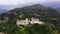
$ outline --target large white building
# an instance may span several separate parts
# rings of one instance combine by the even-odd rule
[[[44,22],[40,21],[38,20],[40,19],[35,18],[31,18],[31,20],[27,20],[29,19],[27,18],[24,20],[17,20],[17,22],[16,22],[18,26],[21,25],[33,24],[36,23],[40,24],[44,24]]]

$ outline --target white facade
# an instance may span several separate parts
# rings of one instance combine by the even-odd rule
[[[44,24],[44,22],[40,21],[38,20],[40,19],[35,18],[31,18],[31,20],[27,20],[29,19],[27,17],[26,20],[17,20],[16,24],[17,22],[17,25],[26,25],[30,23],[31,24],[37,23],[40,24]]]
[[[30,21],[27,19],[25,20],[19,20],[17,21],[17,25],[25,25],[29,24]]]
[[[40,19],[34,18],[33,17],[30,23],[32,24],[36,23],[40,24],[44,24],[44,22],[40,21],[38,20]]]
[[[4,34],[6,33],[0,32],[0,34]]]

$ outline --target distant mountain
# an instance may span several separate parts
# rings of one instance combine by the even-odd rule
[[[60,12],[60,8],[56,8],[56,10]]]
[[[32,6],[26,6],[26,7],[22,7],[22,8],[15,8],[15,9],[8,11],[8,14],[10,14],[10,15],[8,15],[11,18],[11,17],[14,18],[14,17],[16,18],[20,16],[23,15],[23,17],[22,17],[24,19],[24,18],[31,18],[31,17],[36,17],[39,18],[39,19],[42,18],[43,19],[43,18],[46,18],[47,19],[49,18],[49,19],[51,18],[52,19],[52,18],[56,18],[59,17],[59,15],[58,12],[54,9],[49,7],[46,7],[40,4],[32,5]],[[16,17],[16,16],[18,16]],[[20,19],[18,18],[18,19]]]
[[[0,13],[4,13],[9,11],[5,9],[0,9]]]
[[[60,12],[60,2],[45,2],[47,3],[44,3],[42,4],[48,7],[51,7],[55,9]]]
[[[55,21],[59,21],[60,18],[60,14],[54,9],[49,7],[46,7],[40,4],[35,4],[37,5],[28,6],[20,8],[16,8],[7,12],[8,13],[4,13],[0,15],[2,17],[8,17],[10,21],[11,20],[12,21],[18,19],[22,19],[29,18],[29,19],[33,17],[35,18],[39,18],[41,20],[45,22],[53,22],[53,24],[56,24],[56,23],[59,24],[59,22],[57,23],[58,22],[55,23]]]
[[[6,12],[3,10],[10,10],[16,8],[20,8],[33,5],[35,4],[24,4],[20,5],[0,5],[0,8],[4,8],[2,9],[0,9],[1,10],[3,11],[0,11],[0,14],[2,12]],[[40,9],[42,6],[43,5],[47,7],[45,8],[50,7],[55,8],[57,9],[55,10],[60,10],[59,7],[60,7],[60,3],[59,5],[60,1],[59,3],[57,2],[49,2],[51,3],[47,2],[49,3],[43,3],[42,5],[38,4],[36,4],[41,6]]]

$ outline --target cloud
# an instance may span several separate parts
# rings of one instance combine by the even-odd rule
[[[0,6],[2,4],[7,5],[11,5],[9,4],[14,5],[20,4],[29,3],[33,2],[36,3],[41,3],[46,0],[0,0]]]
[[[17,4],[19,0],[0,0],[0,4],[6,5],[13,4]]]
[[[60,0],[45,0],[48,2],[60,2]]]
[[[15,8],[19,6],[22,6],[20,7],[30,5],[38,3],[42,4],[45,3],[49,3],[47,4],[51,3],[51,4],[55,2],[58,2],[60,3],[60,0],[0,0],[0,7],[3,9],[11,9]],[[57,3],[55,3],[55,4],[56,4]]]
[[[32,3],[41,3],[52,2],[60,2],[60,0],[0,0],[0,5],[20,5],[18,4],[22,5],[20,4]]]

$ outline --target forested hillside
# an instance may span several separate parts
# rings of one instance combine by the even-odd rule
[[[9,11],[7,13],[0,14],[0,20],[3,21],[3,22],[0,23],[1,26],[0,26],[0,31],[6,32],[6,33],[9,33],[9,34],[14,34],[9,32],[12,32],[17,29],[14,29],[14,28],[18,28],[17,25],[15,23],[16,23],[16,21],[19,19],[21,20],[21,19],[25,19],[28,18],[28,19],[31,19],[32,17],[40,19],[40,21],[46,22],[44,23],[53,24],[56,27],[54,29],[56,29],[60,33],[60,13],[58,13],[55,9],[49,7],[45,7],[46,6],[40,5],[40,4],[36,4],[37,5],[27,6],[27,7],[23,7],[23,8],[15,8],[15,9]],[[27,31],[25,31],[25,29],[24,29],[25,27],[23,28],[24,30],[20,32],[21,34],[24,34],[25,33],[25,34],[35,34],[35,29],[34,28],[37,27],[39,29],[39,31],[36,30],[36,34],[43,34],[46,33],[46,34],[54,34],[54,33],[47,33],[48,30],[50,30],[50,27],[48,26],[48,27],[46,27],[45,26],[43,27],[38,25],[38,26],[35,25],[33,25],[30,27],[28,26],[28,29],[32,27],[32,31],[30,30],[27,32]],[[46,32],[42,33],[43,30],[44,30],[44,28],[49,28]],[[12,30],[9,31],[9,29],[6,28],[14,27],[14,28],[12,28]],[[31,33],[28,33],[28,32],[31,31]],[[4,19],[6,22],[3,21]],[[41,29],[39,29],[41,27]],[[40,30],[42,30],[42,31],[40,31]],[[53,31],[55,32],[54,30]],[[17,32],[17,31],[14,31]],[[41,33],[38,33],[41,32]],[[15,21],[15,23],[14,22]],[[53,32],[51,31],[51,32]],[[13,25],[12,24],[13,24]],[[15,25],[14,24],[15,24]],[[39,26],[39,27],[38,26]],[[13,30],[13,31],[12,31]],[[8,32],[7,31],[8,31]],[[18,31],[19,32],[19,31]],[[17,34],[17,33],[16,33]],[[18,34],[19,34],[19,33]]]

